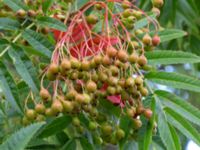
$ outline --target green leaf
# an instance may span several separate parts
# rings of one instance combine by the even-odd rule
[[[10,74],[6,68],[7,68],[1,61],[0,64],[0,86],[3,91],[4,94],[6,99],[11,105],[13,109],[22,114],[22,109],[19,99],[18,90],[16,85],[15,82]]]
[[[120,116],[121,111],[120,107],[117,107],[113,105],[110,101],[103,99],[101,101],[100,99],[100,104],[104,110],[102,110],[106,112],[110,115],[114,115],[118,117]]]
[[[58,20],[50,17],[39,17],[37,20],[38,24],[45,27],[47,26],[47,27],[55,29],[62,31],[66,31],[67,27],[66,28],[65,24]]]
[[[35,32],[35,31],[28,29],[24,31],[22,35],[24,39],[28,41],[30,45],[34,47],[37,51],[38,49],[38,52],[44,56],[45,56],[49,58],[51,57],[51,52],[53,49],[53,45],[45,38],[47,37],[45,37],[40,34]]]
[[[143,150],[149,150],[150,146],[152,142],[152,137],[153,129],[156,115],[155,117],[155,111],[156,105],[155,100],[152,96],[151,103],[151,109],[153,112],[153,114],[150,120],[147,125],[146,130],[144,137]]]
[[[81,144],[82,150],[93,150],[94,149],[91,144],[91,142],[90,144],[86,138],[80,138],[80,140],[79,140]]]
[[[76,140],[74,139],[72,139],[68,141],[61,149],[62,150],[76,150],[77,144],[76,145]]]
[[[8,18],[0,18],[0,29],[5,30],[18,30],[20,26],[19,22],[16,20]]]
[[[130,130],[130,129],[133,125],[132,126],[132,121],[130,117],[126,116],[122,117],[120,119],[120,128],[123,129],[124,133],[125,131],[125,137],[120,141],[119,145],[121,148],[122,149],[123,149],[128,138],[128,137]]]
[[[0,39],[0,46],[3,46],[9,44],[9,41],[6,39],[2,39],[4,38]],[[1,50],[0,49],[0,51],[1,51]]]
[[[200,57],[194,54],[186,52],[178,51],[162,50],[155,50],[157,51],[150,52],[146,52],[145,55],[147,57],[149,64],[155,65],[160,64],[164,65],[175,64],[179,64],[192,63],[196,63],[200,62]]]
[[[27,6],[25,6],[23,2],[20,0],[4,0],[2,1],[12,9],[15,11],[18,11],[20,9],[28,10]]]
[[[46,13],[48,10],[52,5],[54,1],[55,0],[45,0],[42,4],[43,13],[44,11]]]
[[[38,136],[44,138],[42,137],[47,137],[62,131],[64,129],[71,123],[71,117],[69,116],[65,116],[67,115],[60,117],[56,118],[43,127],[44,128],[40,131]]]
[[[166,91],[163,91],[160,90],[153,92],[161,99],[163,104],[170,108],[174,110],[178,113],[183,117],[192,122],[200,126],[200,111],[196,108],[181,98],[173,94]]]
[[[38,93],[38,89],[36,84],[35,83],[34,78],[35,78],[38,76],[32,77],[29,71],[29,69],[34,69],[30,67],[34,67],[31,65],[31,66],[29,65],[30,68],[26,68],[28,67],[26,66],[24,61],[22,60],[20,55],[19,54],[21,49],[19,47],[13,46],[9,49],[8,53],[13,62],[14,65],[17,71],[22,78],[29,86],[32,90],[33,92]],[[27,61],[26,63],[28,63]]]
[[[196,78],[191,77],[186,75],[176,73],[160,72],[150,72],[146,74],[145,77],[150,80],[160,84],[171,86],[175,88],[188,90],[193,91],[200,92],[200,80],[199,80]]]
[[[182,150],[182,149],[179,137],[175,129],[174,128],[174,127],[169,124],[168,125],[170,130],[173,138],[173,140],[176,144],[175,145],[177,150]]]
[[[180,150],[175,148],[177,148],[176,144],[174,140],[173,133],[172,134],[168,123],[167,120],[165,112],[164,112],[162,107],[163,107],[159,100],[157,98],[156,101],[158,107],[157,111],[158,117],[158,130],[163,143],[167,149],[168,150]]]
[[[199,134],[195,128],[180,115],[175,112],[175,111],[171,109],[166,107],[165,109],[164,109],[167,114],[167,116],[168,122],[178,129],[183,134],[187,137],[189,138],[199,145],[200,145],[200,138]]]
[[[148,20],[146,17],[140,20],[135,23],[134,30],[140,29],[141,28],[147,25],[148,25],[149,21],[149,19],[155,19],[156,18],[156,14],[151,14],[148,16]]]
[[[183,36],[187,35],[187,33],[181,30],[175,29],[165,29],[165,30],[158,32],[159,37],[160,35],[161,42],[171,41],[171,40],[183,37]]]
[[[11,136],[11,137],[6,140],[1,146],[0,144],[0,149],[3,150],[22,150],[26,148],[26,146],[28,143],[33,137],[36,132],[40,129],[43,124],[44,123],[37,123],[33,124],[25,128],[23,128],[18,131],[12,135]]]
[[[138,143],[135,141],[129,141],[125,144],[124,149],[125,150],[138,150]]]

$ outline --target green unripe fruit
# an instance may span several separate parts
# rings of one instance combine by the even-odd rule
[[[93,130],[97,129],[97,123],[95,122],[90,121],[89,124],[89,129],[92,130]]]
[[[117,140],[115,135],[112,135],[110,141],[109,142],[113,145],[117,145]]]
[[[160,10],[158,8],[154,7],[152,8],[152,12],[156,14],[157,17],[161,16],[160,15]]]
[[[136,113],[137,115],[141,115],[144,111],[145,110],[143,106],[140,104],[139,105],[136,109]]]
[[[98,65],[102,63],[102,59],[103,59],[101,55],[96,55],[98,56],[94,56],[93,61],[94,59],[95,64]]]
[[[116,134],[116,138],[119,140],[123,139],[125,136],[125,132],[121,129],[117,129]]]
[[[117,85],[116,88],[116,93],[119,94],[123,91],[122,87],[119,85]]]
[[[106,54],[110,57],[112,58],[116,56],[117,52],[117,50],[113,47],[108,47],[106,50]]]
[[[128,60],[128,55],[126,51],[124,50],[119,50],[117,54],[117,57],[120,61],[125,62]]]
[[[116,94],[116,90],[115,87],[109,86],[108,85],[107,92],[109,95],[115,95]]]
[[[70,60],[71,66],[73,69],[79,69],[81,66],[81,64],[79,60],[75,58],[71,58]]]
[[[88,92],[92,92],[91,93],[96,91],[97,90],[97,86],[95,82],[92,81],[88,81],[86,85],[86,89]]]
[[[147,63],[147,58],[143,55],[141,55],[138,59],[137,63],[141,66],[145,66]]]
[[[133,87],[135,83],[135,82],[134,78],[130,77],[128,79],[127,78],[125,83],[126,87]]]
[[[132,108],[127,109],[127,115],[132,118],[133,117],[135,116],[136,112],[136,108],[134,107],[130,107]]]
[[[85,104],[89,104],[92,100],[91,96],[85,93],[83,94],[84,98],[84,102]]]
[[[44,114],[45,112],[45,106],[42,104],[36,104],[35,109],[36,112],[40,114]]]
[[[101,80],[103,82],[107,81],[108,77],[105,73],[101,72],[99,72],[98,76],[100,81]]]
[[[135,41],[132,41],[132,43],[135,49],[137,49],[139,47],[139,43]]]
[[[101,9],[102,11],[102,6],[99,4],[95,4],[95,8],[100,11]]]
[[[107,124],[101,126],[102,133],[106,136],[111,135],[113,130],[112,131],[112,126],[111,126]]]
[[[138,35],[145,33],[141,30],[139,29],[135,31],[135,34]]]
[[[17,17],[22,18],[24,18],[26,15],[26,11],[22,10],[24,9],[19,9],[16,13]]]
[[[99,21],[98,20],[97,16],[90,14],[92,15],[87,16],[86,19],[87,23],[90,24],[95,24]]]
[[[138,129],[142,127],[142,121],[139,119],[133,119],[133,122],[135,129]]]
[[[82,126],[78,126],[77,131],[79,132],[77,133],[83,134],[84,132],[84,127]]]
[[[138,19],[140,19],[141,18],[143,13],[141,12],[143,11],[133,11],[133,15]]]
[[[70,101],[62,101],[63,108],[65,112],[72,112],[72,111],[74,108],[74,106],[72,102]]]
[[[100,137],[95,136],[94,139],[95,137],[95,143],[97,143],[99,145],[103,144],[103,139]]]
[[[131,24],[135,23],[137,19],[133,16],[129,16],[127,19],[128,23]]]
[[[110,77],[108,80],[108,84],[112,86],[113,86],[117,85],[118,81],[118,78],[116,77]]]
[[[50,95],[48,90],[44,88],[43,87],[40,91],[40,97],[43,98],[41,99],[45,101],[45,102],[50,100],[51,99],[51,95]]]
[[[131,9],[127,9],[123,11],[125,12],[122,13],[122,15],[124,18],[128,18],[129,16],[133,15],[133,10]]]
[[[153,0],[152,2],[154,7],[155,7],[159,8],[163,6],[164,2],[163,0]]]
[[[83,104],[85,101],[85,99],[83,95],[81,94],[76,94],[75,99],[75,101],[79,103],[79,104]]]
[[[137,76],[135,80],[136,85],[143,85],[143,80],[141,76]]]
[[[32,120],[34,120],[35,119],[37,115],[35,111],[36,110],[31,109],[27,109],[26,111],[26,115],[27,119]]]
[[[53,75],[58,74],[59,70],[59,66],[57,64],[53,63],[52,62],[49,66],[48,71],[50,74],[55,74]]]
[[[48,71],[46,75],[47,79],[51,81],[57,80],[56,79],[57,76],[53,74]]]
[[[92,107],[90,112],[91,116],[95,117],[98,116],[98,110],[94,107]]]
[[[37,15],[36,11],[32,10],[28,10],[28,12],[27,13],[29,17],[35,17]]]
[[[127,9],[131,7],[131,5],[129,1],[128,0],[124,0],[121,5],[123,9]]]
[[[121,96],[122,100],[128,100],[130,97],[128,93],[129,92],[126,92],[125,90],[121,92]]]
[[[71,69],[71,64],[69,60],[65,58],[65,59],[62,60],[60,67],[61,67],[61,71],[63,72],[67,71]]]
[[[141,95],[144,96],[148,96],[148,92],[147,88],[142,87],[140,90]]]
[[[147,45],[151,45],[152,43],[152,39],[150,35],[149,34],[145,34],[142,40],[143,42],[143,44]]]
[[[53,115],[52,109],[51,108],[47,108],[45,111],[45,115],[48,117],[52,117]]]
[[[85,71],[88,71],[90,68],[90,62],[86,60],[83,60],[81,64],[81,69]]]
[[[24,117],[23,117],[22,122],[23,126],[24,124],[25,126],[30,124],[31,123],[26,116]]]
[[[125,86],[126,80],[124,78],[120,78],[122,79],[119,79],[118,83],[123,89]]]
[[[53,113],[53,114],[57,115],[57,114],[62,112],[63,111],[63,107],[61,102],[59,100],[55,100],[52,104],[51,109]]]
[[[102,64],[105,66],[107,66],[111,65],[112,62],[109,56],[107,55],[105,55],[102,60]]]
[[[75,117],[72,119],[72,123],[73,125],[78,127],[79,125],[80,127],[80,121],[78,117]]]
[[[66,98],[70,100],[74,99],[77,93],[77,90],[76,92],[73,88],[72,90],[69,90],[66,95]]]
[[[38,122],[40,122],[45,121],[45,117],[42,115],[37,115],[36,120]]]
[[[129,57],[129,62],[132,64],[136,63],[138,59],[138,55],[137,54],[133,52]]]
[[[77,70],[72,72],[71,71],[70,78],[70,79],[75,80],[77,80],[79,75]]]
[[[91,79],[96,82],[98,81],[98,75],[95,73],[94,72],[91,76]]]

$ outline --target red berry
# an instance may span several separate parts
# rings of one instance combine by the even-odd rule
[[[157,35],[155,35],[152,40],[153,47],[154,46],[158,46],[160,43],[160,37]]]
[[[144,116],[148,119],[150,119],[152,117],[153,113],[151,109],[145,109],[144,112]]]

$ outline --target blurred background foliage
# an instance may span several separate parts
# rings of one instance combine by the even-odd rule
[[[200,0],[165,0],[165,5],[161,10],[161,14],[159,20],[161,27],[166,28],[172,28],[181,29],[187,32],[187,36],[183,38],[178,39],[163,43],[159,49],[172,50],[177,50],[195,53],[200,56]],[[0,141],[7,138],[10,134],[20,126],[19,118],[16,118],[16,114],[14,114],[12,110],[10,110],[7,102],[3,100],[0,103],[0,120],[4,120],[0,122],[0,126],[4,128],[0,133]],[[165,70],[169,72],[179,72],[193,76],[200,77],[200,64],[187,64],[182,65],[164,66],[160,66],[160,70]],[[200,108],[200,98],[199,100],[200,94],[198,93],[191,92],[180,90],[170,89],[167,87],[159,86],[159,88],[165,88],[165,90],[172,90],[176,92],[176,94],[182,97],[187,100],[196,107]],[[152,8],[151,0],[137,0],[137,3],[141,9],[148,11]],[[18,85],[23,92],[24,91],[23,86],[24,82]],[[187,143],[187,139],[182,139],[185,146]],[[82,0],[83,4],[86,0]]]
[[[164,6],[161,10],[161,14],[159,18],[158,19],[162,28],[174,28],[181,29],[187,32],[187,36],[183,38],[172,40],[169,42],[163,43],[160,47],[160,49],[173,50],[178,50],[195,53],[199,56],[200,56],[200,0],[165,0],[165,2]],[[178,72],[184,73],[189,75],[194,76],[200,77],[200,64],[187,64],[187,61],[185,65],[176,65],[170,66],[164,67],[166,66],[161,66],[160,69],[164,69],[169,72],[177,71]],[[183,92],[177,91],[177,95],[178,94],[183,97],[189,101],[194,105],[199,108],[200,108],[200,94],[192,92]],[[138,0],[137,2],[140,8],[141,8],[148,11],[152,8],[150,0]]]

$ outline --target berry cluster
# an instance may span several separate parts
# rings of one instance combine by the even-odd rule
[[[82,133],[87,130],[95,131],[100,137],[95,139],[100,145],[103,141],[109,143],[116,144],[126,136],[124,130],[119,127],[118,122],[102,108],[101,101],[107,101],[113,104],[113,107],[117,107],[121,109],[121,113],[120,117],[127,116],[132,119],[132,123],[133,127],[130,131],[130,136],[142,126],[141,115],[149,120],[152,116],[152,111],[148,108],[144,108],[142,101],[149,94],[145,84],[142,70],[146,68],[148,61],[144,54],[146,50],[151,50],[160,43],[160,37],[155,33],[152,37],[149,33],[149,26],[140,29],[134,30],[135,23],[141,19],[145,18],[156,27],[156,31],[158,26],[156,21],[148,18],[145,13],[140,10],[128,1],[109,0],[112,2],[118,3],[124,10],[118,14],[113,14],[104,2],[95,1],[87,3],[74,17],[70,19],[67,32],[57,37],[58,43],[53,54],[51,63],[48,67],[44,69],[41,84],[40,96],[41,101],[36,103],[33,108],[27,108],[25,116],[22,121],[26,124],[33,121],[43,121],[47,117],[54,117],[62,115],[68,115],[72,117],[72,126],[78,133]],[[99,18],[93,15],[85,16],[85,12],[91,7],[103,14],[105,19],[103,23],[101,32],[95,32],[92,27],[99,23]],[[85,127],[81,121],[79,115],[83,115],[90,122]],[[154,0],[153,4],[156,8],[162,5],[162,1]],[[109,14],[112,18],[113,22],[109,24]],[[80,33],[75,31],[80,29]]]

